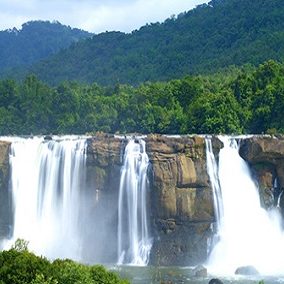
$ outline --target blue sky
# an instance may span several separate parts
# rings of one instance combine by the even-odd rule
[[[129,32],[142,26],[148,23],[160,22],[174,14],[176,15],[182,12],[190,10],[199,4],[207,2],[203,0],[110,0],[0,0],[0,30],[16,27],[20,28],[23,23],[32,20],[56,20],[64,24],[97,33],[107,31],[119,30],[120,31]]]

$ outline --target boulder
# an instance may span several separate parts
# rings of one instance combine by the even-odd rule
[[[255,267],[250,265],[246,266],[242,266],[237,268],[235,272],[236,275],[258,275],[259,273]]]
[[[194,276],[197,277],[207,277],[207,270],[204,266],[200,265],[199,264],[196,268],[195,266],[193,273],[194,271]]]
[[[224,283],[220,280],[216,278],[212,278],[208,283],[209,284],[222,284]]]

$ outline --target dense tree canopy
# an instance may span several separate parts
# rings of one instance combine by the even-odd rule
[[[15,72],[18,73],[22,69],[24,69],[31,64],[36,62],[58,52],[62,49],[68,47],[73,43],[91,36],[90,33],[77,29],[73,29],[68,26],[62,25],[58,22],[40,21],[31,21],[22,25],[21,29],[14,28],[9,30],[0,31],[0,74],[5,75],[9,74],[12,76]]]
[[[207,76],[188,76],[170,81],[142,84],[137,87],[117,84],[113,87],[104,87],[97,84],[82,84],[74,82],[63,82],[56,86],[50,86],[43,82],[33,75],[27,77],[21,84],[11,80],[0,80],[0,135],[17,134],[61,134],[70,133],[81,134],[99,131],[114,133],[128,133],[132,132],[145,133],[183,134],[190,133],[200,134],[205,133],[222,133],[233,134],[247,133],[284,132],[284,65],[271,60],[262,64],[257,68],[243,67],[226,73]]]
[[[148,81],[161,81],[177,79],[188,74],[203,74],[233,65],[240,66],[246,63],[257,65],[269,59],[283,61],[284,47],[284,0],[217,0],[201,5],[191,11],[169,18],[163,23],[148,24],[129,34],[118,32],[108,32],[100,34],[74,44],[69,48],[62,51],[45,61],[38,63],[23,73],[27,75],[29,71],[36,74],[40,79],[53,85],[59,84],[62,80],[74,80],[91,83],[96,82],[103,85],[126,84],[136,85]]]
[[[78,283],[91,284],[100,284],[104,283],[115,284],[129,284],[129,281],[121,279],[120,277],[113,272],[109,272],[103,267],[98,265],[94,266],[89,266],[80,264],[68,259],[64,260],[57,259],[52,262],[48,261],[46,258],[40,257],[28,251],[25,242],[23,246],[23,240],[17,240],[15,246],[11,249],[7,251],[0,251],[0,283],[3,284],[70,284]]]

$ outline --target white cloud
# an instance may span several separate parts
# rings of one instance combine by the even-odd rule
[[[202,0],[122,0],[118,1],[112,0],[0,0],[0,16],[1,20],[0,25],[0,29],[16,27],[20,27],[22,23],[31,20],[57,20],[63,24],[84,29],[89,31],[98,33],[108,30],[118,30],[128,32],[138,28],[147,23],[162,21],[174,14],[178,14],[191,9],[197,5],[206,1]]]
[[[172,0],[139,0],[128,3],[124,3],[124,5],[101,6],[96,9],[89,11],[89,15],[81,22],[81,26],[88,30],[102,31],[109,30],[120,30],[128,32],[138,28],[147,23],[162,21],[174,14],[178,14],[194,7],[199,1],[174,0],[174,5]]]

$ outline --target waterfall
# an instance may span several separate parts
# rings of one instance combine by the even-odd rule
[[[118,207],[118,264],[147,265],[152,244],[149,234],[147,210],[147,177],[148,157],[145,148],[145,142],[141,139],[130,139],[125,149],[124,158],[124,163],[121,172]]]
[[[61,138],[55,137],[51,140],[45,141],[43,137],[37,137],[28,139],[18,138],[10,138],[11,144],[10,162],[11,170],[11,182],[14,210],[14,223],[12,240],[8,242],[7,246],[14,242],[17,238],[21,238],[29,242],[29,248],[36,253],[44,255],[51,258],[69,258],[80,260],[80,252],[79,215],[80,194],[79,193],[83,186],[83,175],[85,163],[85,155],[86,139],[82,139],[70,136]]]
[[[213,186],[219,182],[222,194],[218,195],[214,194],[218,204],[222,204],[223,209],[218,217],[219,231],[219,241],[215,246],[209,258],[208,265],[208,270],[215,274],[226,275],[233,275],[237,267],[249,265],[253,265],[260,273],[270,275],[283,274],[284,268],[283,262],[284,248],[284,238],[280,222],[280,216],[276,210],[268,212],[261,207],[257,186],[251,176],[249,167],[243,159],[239,156],[237,143],[235,139],[227,137],[220,137],[224,145],[219,154],[218,175],[214,174],[209,174]]]
[[[218,169],[216,160],[213,151],[212,143],[210,138],[206,138],[205,140],[206,146],[206,156],[207,170],[210,180],[213,192],[214,209],[217,226],[216,230],[219,230],[221,217],[223,214],[222,198],[220,185],[218,175]]]

